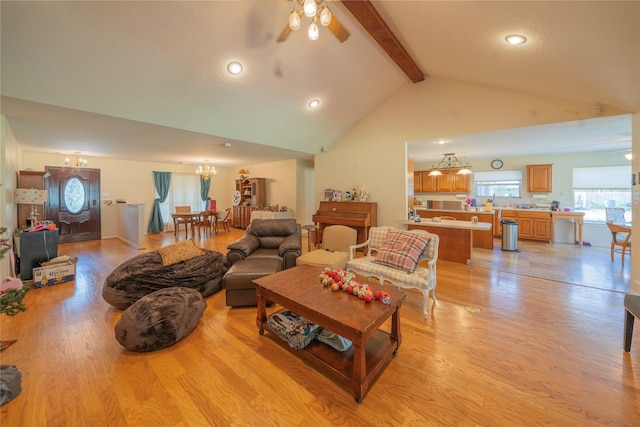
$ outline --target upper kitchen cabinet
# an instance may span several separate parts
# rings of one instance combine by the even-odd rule
[[[417,171],[415,172],[414,173],[414,193],[420,192],[424,191],[422,189],[422,172]]]
[[[422,172],[422,182],[421,184],[422,192],[437,192],[436,181],[437,176],[433,176],[429,175],[429,171],[426,171]]]
[[[531,193],[548,193],[552,192],[552,164],[542,164],[540,165],[527,165],[528,191]]]
[[[429,175],[429,171],[414,172],[415,183],[420,178],[420,185],[415,184],[416,192],[420,192],[457,193],[468,193],[470,188],[470,182],[469,175],[456,174],[460,169],[453,169],[449,170],[442,170],[442,175],[433,176]]]

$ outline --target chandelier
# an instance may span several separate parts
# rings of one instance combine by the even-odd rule
[[[312,21],[308,29],[308,36],[310,40],[317,40],[319,33],[318,27],[316,23],[319,20],[322,26],[327,26],[331,23],[332,15],[324,0],[294,0],[294,7],[289,17],[289,27],[293,30],[298,30],[301,25],[301,19],[303,14],[312,19]]]
[[[217,174],[216,168],[208,165],[203,166],[201,165],[196,169],[196,173],[205,181],[207,181],[211,178],[216,176]],[[205,160],[205,163],[209,161]]]
[[[83,167],[87,165],[87,160],[80,157],[80,152],[74,152],[75,157],[75,165],[74,163],[75,168],[78,168]],[[65,158],[65,165],[67,166],[71,165],[71,159],[69,158]]]
[[[457,174],[467,175],[472,173],[471,166],[467,164],[463,165],[457,158],[454,153],[446,153],[443,158],[437,166],[432,166],[429,176],[433,176],[442,175],[442,170],[460,169]]]

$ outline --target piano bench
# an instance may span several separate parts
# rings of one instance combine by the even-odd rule
[[[240,260],[235,262],[226,273],[223,279],[223,285],[226,295],[226,305],[233,307],[253,306],[257,305],[257,301],[256,288],[252,281],[259,278],[275,273],[282,270],[282,260],[279,258],[266,258],[249,258]]]
[[[296,260],[296,265],[309,265],[319,267],[328,267],[332,270],[342,269],[346,269],[347,262],[350,254],[341,252],[333,252],[321,249],[309,252],[300,256]]]

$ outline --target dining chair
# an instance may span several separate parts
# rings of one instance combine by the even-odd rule
[[[621,253],[622,261],[622,265],[624,268],[624,257],[627,252],[627,249],[629,249],[628,254],[631,255],[631,228],[626,226],[622,225],[615,224],[611,222],[607,222],[607,225],[612,234],[612,238],[610,250],[611,254],[611,261],[614,262],[614,252]]]
[[[188,218],[174,217],[174,235],[177,235],[179,232],[180,225],[185,225],[185,236],[188,237],[188,228],[190,224],[192,227],[192,235],[193,233],[193,226],[194,222],[192,218]],[[175,206],[175,213],[187,213],[191,212],[191,206]]]
[[[225,231],[230,231],[229,225],[228,224],[230,220],[231,208],[228,208],[223,211],[216,212],[216,220],[214,224],[214,233],[218,233],[218,224],[220,223],[222,224]]]
[[[214,225],[216,221],[216,217],[214,212],[210,211],[202,211],[197,222],[193,224],[198,230],[198,236],[201,236],[203,229],[205,233],[205,238],[207,235],[211,236],[215,231],[215,227]]]
[[[625,223],[625,212],[624,208],[605,208],[606,220],[607,224],[610,222],[615,224],[624,225]]]

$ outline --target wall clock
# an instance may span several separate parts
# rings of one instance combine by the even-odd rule
[[[499,169],[503,167],[503,161],[499,159],[496,159],[491,162],[491,167],[494,169]]]
[[[241,195],[239,191],[235,191],[233,194],[232,201],[234,206],[238,206],[240,203],[241,199]]]

